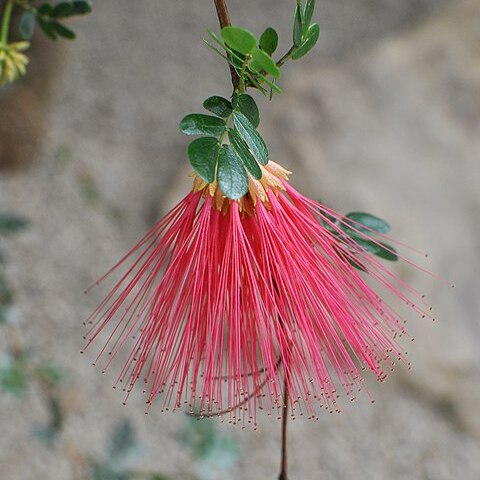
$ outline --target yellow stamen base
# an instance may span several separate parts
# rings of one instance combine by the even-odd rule
[[[282,180],[287,180],[291,173],[275,162],[269,161],[267,165],[261,166],[262,176],[260,180],[255,179],[250,174],[248,177],[248,192],[241,198],[237,200],[239,211],[243,214],[252,215],[259,201],[263,203],[268,209],[270,206],[268,191],[271,190],[276,196],[280,191],[285,190]],[[215,209],[224,213],[227,213],[232,201],[226,197],[218,185],[216,181],[210,184],[206,182],[194,173],[193,188],[193,192],[203,192],[204,196],[208,195],[213,198],[213,204]]]

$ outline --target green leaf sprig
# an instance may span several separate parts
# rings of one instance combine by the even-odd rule
[[[62,22],[64,20],[74,16],[89,14],[92,10],[91,2],[84,0],[74,0],[72,1],[63,1],[54,5],[48,1],[35,8],[29,1],[18,1],[17,3],[26,10],[23,14],[20,20],[19,29],[23,39],[28,40],[34,35],[35,20],[45,35],[52,40],[56,40],[59,38],[63,38],[72,40],[76,38],[76,34]]]
[[[295,14],[293,33],[293,45],[278,61],[273,58],[279,43],[278,33],[273,27],[267,27],[258,40],[249,30],[236,26],[223,26],[219,36],[212,31],[208,31],[211,40],[204,41],[213,51],[227,61],[236,76],[234,83],[234,90],[231,100],[218,96],[213,96],[206,99],[202,106],[213,115],[197,113],[186,115],[180,123],[180,130],[187,135],[197,135],[201,137],[193,140],[188,147],[188,156],[195,173],[208,183],[216,182],[227,197],[233,200],[241,198],[248,192],[248,176],[258,180],[262,178],[261,166],[267,165],[269,158],[268,148],[258,129],[260,121],[259,109],[253,97],[245,92],[250,88],[256,89],[265,95],[270,94],[270,98],[281,90],[277,83],[281,76],[281,67],[290,59],[296,60],[306,55],[315,45],[319,36],[319,25],[312,22],[315,5],[315,0],[307,0],[303,7],[301,0],[297,0]]]
[[[187,135],[197,135],[201,137],[192,141],[188,148],[188,155],[191,165],[196,173],[207,183],[212,183],[216,181],[227,197],[231,199],[239,199],[248,192],[248,173],[257,180],[262,177],[260,166],[268,164],[269,156],[267,146],[257,129],[260,122],[258,106],[252,96],[246,93],[239,94],[235,93],[231,101],[219,96],[213,96],[206,99],[203,105],[205,109],[215,115],[210,115],[198,113],[190,114],[184,117],[180,123],[180,130]]]
[[[334,217],[329,217],[325,220],[322,220],[322,224],[335,236],[338,238],[339,242],[353,254],[357,253],[357,249],[352,249],[352,240],[361,251],[367,252],[389,261],[398,261],[398,256],[394,247],[382,241],[372,240],[365,238],[366,233],[370,239],[379,234],[387,234],[390,230],[390,225],[384,220],[378,217],[368,213],[358,211],[347,213],[344,221],[340,221]],[[354,267],[360,270],[365,271],[361,261],[349,256],[348,260]]]

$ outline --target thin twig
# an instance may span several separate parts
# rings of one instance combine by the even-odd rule
[[[287,440],[287,427],[289,411],[289,398],[287,380],[286,374],[285,373],[284,386],[284,405],[282,413],[282,434],[281,463],[281,469],[279,477],[279,480],[288,480],[288,462],[287,453],[288,449]]]
[[[242,400],[232,407],[213,413],[201,414],[197,414],[193,415],[198,419],[205,418],[212,418],[217,416],[221,416],[232,412],[238,409],[246,404],[255,396],[259,394],[259,393],[271,378],[270,375],[267,374],[264,380],[254,390],[254,391]],[[279,357],[274,367],[274,372],[277,371],[282,362],[281,356]],[[227,379],[231,377],[222,377],[222,379],[226,378]],[[265,370],[263,369],[258,371],[261,372]]]
[[[225,0],[214,0],[215,5],[221,29],[231,25],[228,9]],[[233,86],[234,90],[237,90],[239,83],[239,77],[233,66],[229,65],[230,72]]]

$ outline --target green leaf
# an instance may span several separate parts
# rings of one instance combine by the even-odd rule
[[[185,116],[180,123],[180,130],[187,135],[212,135],[219,136],[225,131],[226,125],[225,120],[213,116],[201,114],[190,114]]]
[[[374,254],[377,256],[389,261],[394,261],[392,262],[398,261],[398,256],[395,248],[392,246],[388,244],[382,242],[381,241],[379,246],[378,244],[378,251]]]
[[[256,48],[257,42],[255,36],[249,31],[245,29],[238,27],[230,26],[222,28],[221,35],[226,44],[231,48],[243,54],[248,54],[252,52]]]
[[[312,19],[315,7],[315,0],[307,0],[305,7],[304,16],[304,26],[303,33],[305,34],[309,27]]]
[[[234,123],[235,127],[258,163],[262,165],[267,165],[269,158],[268,149],[263,139],[252,124],[245,115],[240,112],[236,111],[234,113]]]
[[[259,44],[261,49],[267,53],[267,54],[272,55],[276,50],[278,46],[278,40],[279,42],[278,34],[274,28],[268,27],[263,33],[260,38]]]
[[[75,33],[64,25],[59,22],[55,21],[53,21],[50,23],[56,33],[61,37],[72,40],[76,38],[76,37]]]
[[[52,18],[63,18],[69,16],[73,10],[73,3],[71,2],[61,2],[56,5],[51,12],[49,16]]]
[[[368,272],[368,270],[361,264],[359,260],[358,260],[354,257],[347,257],[347,260],[351,266],[352,266],[358,270],[362,271],[363,272]]]
[[[299,47],[302,43],[303,24],[302,21],[302,10],[301,6],[299,2],[297,2],[294,21],[293,38],[293,40],[294,46]]]
[[[28,40],[32,38],[34,32],[35,20],[35,15],[30,12],[26,12],[21,15],[19,26],[19,30],[21,35],[24,40]]]
[[[381,258],[391,261],[398,261],[398,256],[395,249],[391,246],[385,243],[379,242],[375,242],[368,240],[357,238],[352,239],[361,247],[367,251]]]
[[[250,122],[256,129],[259,125],[260,121],[259,110],[257,105],[253,97],[248,94],[244,93],[236,96],[234,100],[234,104],[235,110],[240,111]]]
[[[278,85],[267,78],[261,74],[258,74],[262,81],[266,83],[272,90],[273,91],[277,93],[281,93],[282,91]]]
[[[37,16],[37,20],[40,27],[43,32],[46,36],[52,40],[56,40],[57,39],[57,35],[52,23],[39,16]]]
[[[347,219],[351,220],[348,225],[342,225],[342,229],[348,231],[352,228],[357,230],[363,233],[371,233],[372,231],[384,234],[389,232],[391,227],[388,223],[380,218],[370,214],[363,212],[351,212],[346,215]]]
[[[231,146],[246,168],[247,170],[255,179],[260,180],[262,177],[262,172],[257,162],[250,151],[245,143],[240,136],[236,130],[229,129],[228,134]]]
[[[324,212],[323,216],[324,218],[320,217],[319,220],[323,227],[330,231],[332,233],[337,234],[338,232],[338,219]]]
[[[71,13],[71,15],[82,15],[90,13],[92,9],[90,2],[83,0],[77,0],[72,2],[73,4],[73,9]]]
[[[37,10],[37,12],[41,15],[49,16],[53,9],[53,6],[49,3],[43,3]]]
[[[14,233],[22,230],[27,227],[29,222],[25,219],[21,217],[13,215],[5,214],[0,214],[0,233]]]
[[[202,179],[208,183],[212,183],[215,179],[216,166],[219,153],[219,143],[217,138],[213,137],[201,137],[191,142],[188,148],[188,155],[190,163],[195,171]]]
[[[223,192],[229,199],[235,200],[244,196],[248,191],[248,177],[244,167],[240,160],[234,152],[232,147],[229,145],[223,145],[220,151],[218,169],[218,182],[219,186]]]
[[[250,64],[250,68],[255,72],[260,73],[264,71],[276,78],[280,78],[280,70],[277,66],[275,61],[271,57],[271,56],[262,50],[257,47],[253,52],[253,58]]]
[[[304,42],[292,53],[292,59],[297,60],[301,58],[307,54],[316,44],[318,40],[320,32],[320,28],[317,23],[313,23],[308,29],[306,34]]]
[[[232,113],[233,109],[231,102],[224,98],[219,96],[213,96],[206,99],[203,104],[204,108],[209,111],[220,117],[225,118],[229,116]]]

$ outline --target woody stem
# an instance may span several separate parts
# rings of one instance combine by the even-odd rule
[[[230,18],[227,6],[225,0],[214,0],[215,5],[221,29],[228,26],[231,26]],[[232,83],[234,90],[237,90],[239,85],[239,77],[233,66],[229,65]]]
[[[284,386],[284,406],[282,412],[282,434],[281,439],[282,443],[281,452],[281,470],[279,475],[278,480],[288,480],[288,465],[287,452],[288,448],[287,441],[287,427],[289,411],[289,398],[287,380],[285,375]]]

